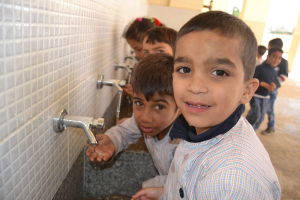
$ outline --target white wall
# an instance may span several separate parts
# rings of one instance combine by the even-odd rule
[[[147,17],[152,18],[150,17],[155,17],[168,27],[172,28],[178,31],[183,25],[193,17],[201,12],[193,10],[187,9],[170,7],[168,6],[148,5],[148,13]]]
[[[52,116],[58,108],[66,108],[70,115],[101,117],[113,97],[116,93],[114,89],[106,87],[99,92],[96,88],[96,78],[99,73],[104,74],[106,78],[120,78],[124,77],[125,72],[121,70],[115,71],[113,67],[114,60],[125,54],[129,49],[125,42],[120,40],[124,27],[135,18],[147,14],[147,0],[121,0],[30,0],[2,0],[0,4],[0,174],[0,199],[51,199],[62,182],[87,140],[81,129],[68,129],[63,134],[55,135],[52,126]]]

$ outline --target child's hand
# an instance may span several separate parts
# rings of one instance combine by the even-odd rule
[[[91,145],[88,148],[86,152],[86,154],[89,158],[91,162],[97,161],[100,163],[103,161],[108,161],[113,155],[115,151],[115,147],[113,143],[109,137],[107,135],[103,134],[97,134],[96,137],[98,141],[98,145],[95,147]]]
[[[150,188],[146,188],[139,191],[134,195],[133,195],[131,200],[159,200],[162,195],[163,195],[164,189],[163,187],[148,187]]]
[[[273,81],[270,85],[271,89],[271,91],[274,91],[276,89],[276,85]]]
[[[127,84],[122,88],[123,90],[123,95],[131,97],[133,97],[133,92],[132,85],[131,84]]]

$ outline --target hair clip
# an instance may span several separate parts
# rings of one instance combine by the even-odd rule
[[[142,18],[136,18],[136,20],[142,22]]]
[[[158,19],[154,18],[150,18],[151,22],[153,23],[154,22],[157,26],[161,26],[162,25],[160,21]]]

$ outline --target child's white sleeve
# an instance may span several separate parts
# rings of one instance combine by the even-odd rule
[[[141,136],[142,138],[142,133],[138,127],[134,118],[134,116],[132,116],[132,117],[126,120],[122,123],[113,127],[108,130],[107,130],[105,134],[111,139],[115,146],[115,155],[119,153],[121,151],[128,148],[129,145],[132,144],[136,143]]]
[[[165,184],[167,179],[167,175],[159,175],[142,183],[142,188],[153,187],[164,187]]]

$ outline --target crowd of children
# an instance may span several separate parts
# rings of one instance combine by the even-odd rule
[[[133,72],[131,84],[125,87],[126,94],[133,97],[133,116],[108,130],[105,134],[96,135],[99,144],[95,147],[90,145],[85,153],[93,161],[106,161],[143,137],[159,175],[142,183],[142,189],[133,196],[132,200],[158,199],[281,199],[281,191],[278,179],[268,154],[255,132],[269,108],[270,93],[278,89],[278,77],[288,77],[282,70],[275,70],[282,60],[282,47],[269,43],[267,60],[256,65],[256,55],[262,56],[266,50],[263,46],[258,48],[256,39],[250,28],[241,20],[229,14],[219,11],[209,11],[198,15],[191,19],[178,32],[168,27],[157,27],[162,24],[156,19],[137,18],[124,32],[124,36],[140,60]],[[246,119],[242,116],[247,102],[250,102],[251,108]],[[143,23],[147,24],[140,30],[135,29]],[[154,27],[149,26],[155,21]]]

